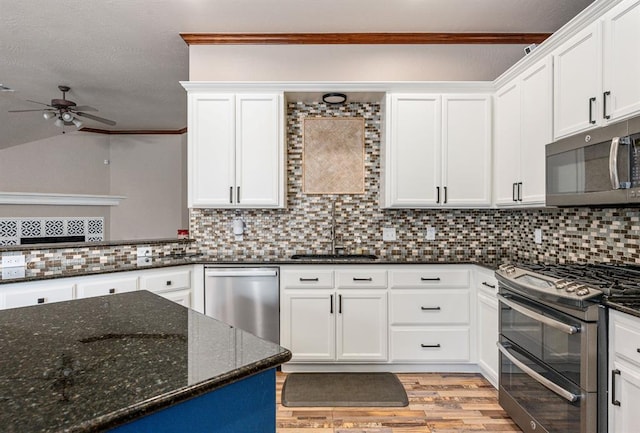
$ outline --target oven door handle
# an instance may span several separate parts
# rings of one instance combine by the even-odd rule
[[[540,322],[560,330],[571,335],[578,333],[581,329],[573,325],[569,325],[536,312],[514,302],[506,298],[504,295],[500,294],[499,297],[500,297],[499,301],[522,314]]]
[[[573,403],[579,400],[581,396],[573,393],[563,388],[541,375],[519,360],[509,353],[507,347],[497,341],[497,346],[500,352],[510,361],[532,378],[550,390],[566,400]]]

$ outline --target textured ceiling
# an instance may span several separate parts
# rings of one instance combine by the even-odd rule
[[[554,32],[593,0],[239,0],[118,0],[84,1],[71,0],[35,1],[0,0],[0,83],[13,88],[16,92],[0,92],[0,148],[59,134],[61,130],[42,118],[41,113],[9,114],[6,110],[38,108],[25,100],[30,99],[47,103],[60,95],[56,85],[66,84],[72,87],[67,97],[81,105],[90,105],[100,110],[96,114],[119,122],[115,128],[87,120],[85,126],[104,129],[179,129],[186,126],[186,93],[177,81],[188,80],[188,47],[179,36],[179,32]]]

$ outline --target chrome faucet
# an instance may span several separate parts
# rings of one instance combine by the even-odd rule
[[[332,201],[331,210],[331,254],[342,254],[344,251],[344,246],[336,243],[342,238],[336,234],[336,228],[335,202],[336,201]]]

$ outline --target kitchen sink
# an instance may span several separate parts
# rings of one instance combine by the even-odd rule
[[[373,260],[377,259],[377,256],[373,254],[296,254],[291,256],[291,259],[296,260]]]

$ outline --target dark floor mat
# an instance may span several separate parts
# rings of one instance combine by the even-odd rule
[[[408,399],[404,388],[396,376],[391,373],[291,373],[286,377],[281,396],[282,404],[287,407],[330,407],[334,406],[371,407],[403,407],[408,405]]]

